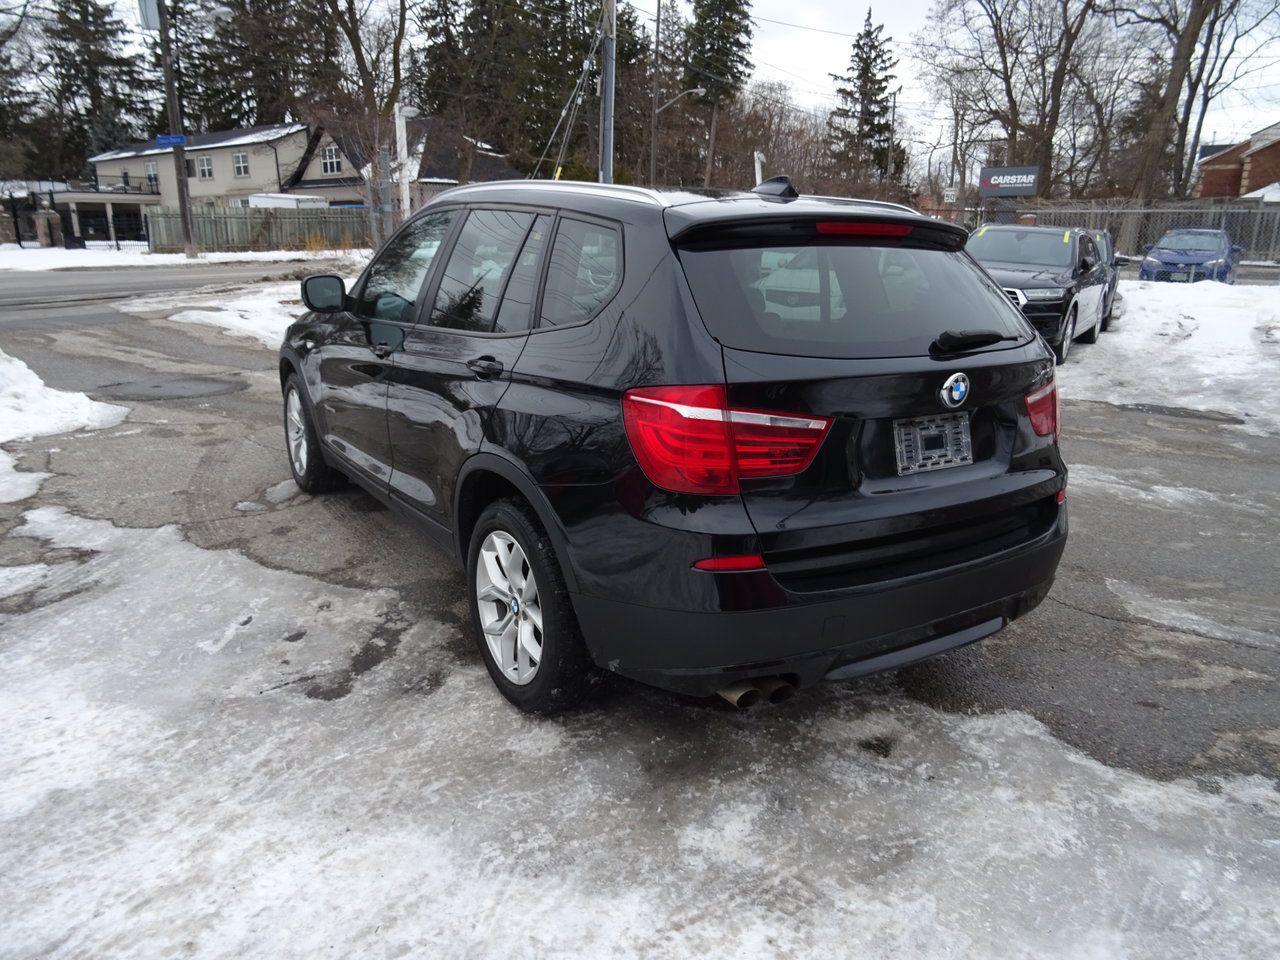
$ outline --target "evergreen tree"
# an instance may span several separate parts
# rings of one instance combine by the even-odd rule
[[[838,177],[858,181],[886,178],[892,165],[895,174],[901,174],[904,158],[901,145],[893,142],[892,99],[889,89],[895,78],[892,71],[898,64],[889,47],[892,38],[883,36],[883,26],[873,24],[869,7],[864,26],[853,43],[848,75],[831,74],[838,85],[836,94],[839,105],[829,115],[828,121],[831,143],[831,155],[836,164]]]
[[[30,132],[29,165],[47,175],[64,177],[87,176],[91,171],[85,160],[90,154],[91,126],[111,117],[117,131],[132,139],[139,135],[143,111],[139,109],[139,92],[150,87],[145,69],[126,48],[128,36],[124,23],[115,16],[109,0],[51,0],[35,67],[41,105]]]
[[[685,81],[687,88],[701,87],[706,90],[703,100],[711,105],[704,183],[709,187],[714,160],[716,130],[721,104],[742,89],[752,68],[749,55],[752,30],[749,0],[693,0],[692,8],[693,18],[686,32],[687,50]]]

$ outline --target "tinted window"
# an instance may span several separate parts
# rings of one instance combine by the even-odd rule
[[[1221,234],[1214,232],[1188,232],[1172,231],[1161,238],[1157,246],[1161,248],[1178,251],[1195,252],[1214,252],[1225,246],[1225,240]]]
[[[542,306],[541,319],[544,325],[564,325],[582,322],[594,316],[613,296],[619,286],[621,270],[621,239],[618,230],[613,227],[562,218],[552,249]]]
[[[966,248],[974,258],[984,263],[993,262],[1068,267],[1072,265],[1072,253],[1071,234],[1069,230],[1051,232],[1040,229],[1026,229],[982,227],[967,241]]]
[[[412,322],[414,318],[413,306],[420,293],[424,279],[453,219],[453,212],[442,212],[416,220],[394,237],[380,253],[371,266],[355,312],[365,318],[405,322]]]
[[[1098,252],[1091,238],[1082,235],[1079,239],[1080,248],[1079,251],[1079,261],[1083,261],[1086,257],[1092,261],[1096,266],[1099,261],[1099,257]]]
[[[712,335],[729,347],[780,354],[854,358],[928,355],[929,344],[944,330],[992,329],[1029,340],[1031,333],[1006,296],[963,254],[935,250],[857,245],[823,245],[682,250],[679,255],[699,310]]]
[[[1098,249],[1099,253],[1105,262],[1110,263],[1112,256],[1111,238],[1109,234],[1105,233],[1099,233],[1094,235],[1094,239]]]
[[[542,258],[551,222],[550,216],[543,215],[537,217],[526,239],[501,301],[494,329],[499,332],[516,332],[528,329],[531,325],[533,303],[536,296]]]
[[[470,213],[445,267],[434,305],[431,325],[475,332],[488,332],[493,329],[494,316],[505,284],[534,218],[532,214],[512,211],[478,210]]]

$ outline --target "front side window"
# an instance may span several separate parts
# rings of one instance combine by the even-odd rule
[[[1080,236],[1080,249],[1078,263],[1083,262],[1086,258],[1096,265],[1099,263],[1099,256],[1096,248],[1092,240],[1088,236]]]
[[[613,296],[621,283],[621,235],[616,227],[562,218],[552,247],[541,313],[541,324],[549,326],[571,325],[591,319]]]
[[[233,170],[234,176],[239,178],[248,177],[250,172],[249,165],[248,154],[243,152],[238,152],[233,154]]]
[[[342,162],[340,150],[337,146],[332,144],[323,148],[321,155],[321,165],[322,173],[328,175],[341,173],[342,169]]]
[[[201,180],[210,180],[214,178],[212,159],[210,156],[201,156],[197,158],[197,166],[198,178]]]
[[[394,237],[378,255],[370,267],[355,310],[358,316],[366,319],[385,320],[408,323],[414,320],[414,307],[434,258],[447,234],[454,215],[451,210],[417,219]]]
[[[431,325],[471,332],[491,332],[498,304],[534,218],[530,213],[496,210],[477,210],[470,213],[444,270],[432,313]]]

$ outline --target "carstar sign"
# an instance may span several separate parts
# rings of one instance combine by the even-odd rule
[[[979,194],[983,197],[1001,197],[1034,196],[1037,192],[1040,172],[1037,166],[1019,166],[1017,167],[983,167],[980,175]]]

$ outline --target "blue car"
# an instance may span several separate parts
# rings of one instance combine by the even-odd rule
[[[1226,232],[1218,229],[1177,229],[1167,232],[1155,245],[1149,245],[1139,271],[1139,280],[1186,282],[1213,280],[1225,283],[1234,283],[1237,262],[1242,248],[1232,244]]]

